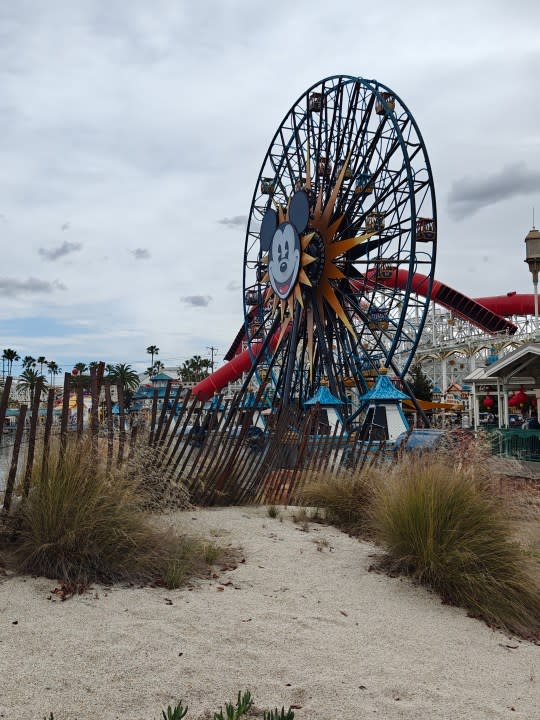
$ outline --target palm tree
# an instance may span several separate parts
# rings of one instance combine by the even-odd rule
[[[23,370],[24,369],[31,369],[35,367],[36,363],[36,361],[34,357],[29,355],[25,355],[22,361]]]
[[[120,364],[113,365],[109,374],[111,381],[121,385],[123,390],[125,405],[129,409],[134,393],[140,385],[140,381],[137,372],[129,364],[123,363],[118,363]]]
[[[79,362],[74,365],[74,369],[77,369],[78,373],[78,374],[83,375],[84,373],[88,368],[88,366],[83,362]]]
[[[137,372],[133,369],[131,365],[124,363],[114,364],[111,368],[110,378],[117,383],[121,384],[124,390],[135,390],[140,386],[140,381]]]
[[[159,348],[155,345],[151,345],[146,348],[146,352],[151,355],[151,364],[153,367],[154,363],[154,356],[155,356],[159,354]]]
[[[178,368],[178,372],[184,382],[198,382],[208,376],[211,366],[211,362],[209,359],[205,359],[198,355],[196,355],[186,361]]]
[[[8,376],[11,375],[13,362],[20,360],[20,357],[16,351],[8,348],[3,350],[3,353],[2,357],[3,361],[7,361],[8,364],[7,371]]]
[[[47,367],[49,371],[50,377],[51,378],[50,383],[54,386],[54,382],[56,375],[60,373],[61,372],[61,368],[57,365],[57,363],[53,361],[49,361],[48,363],[47,361]]]
[[[33,405],[35,390],[39,380],[43,380],[43,386],[47,385],[45,378],[36,370],[31,367],[27,367],[21,374],[18,382],[17,383],[17,391],[19,395],[29,394],[30,398],[30,405]]]
[[[45,356],[39,356],[36,360],[37,364],[39,364],[40,368],[40,374],[43,375],[43,367],[47,362]]]

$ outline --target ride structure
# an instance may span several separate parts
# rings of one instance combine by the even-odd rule
[[[434,274],[437,224],[435,194],[429,159],[417,124],[408,108],[395,92],[375,80],[341,75],[324,79],[307,90],[286,113],[269,146],[256,182],[248,222],[244,254],[243,283],[245,318],[242,339],[247,345],[247,356],[236,360],[249,375],[268,387],[266,395],[274,404],[304,406],[323,385],[341,402],[344,419],[352,416],[351,392],[360,397],[368,391],[371,377],[380,367],[387,368],[403,383],[419,342],[428,308]],[[424,294],[415,291],[412,280],[418,272],[424,279]]]

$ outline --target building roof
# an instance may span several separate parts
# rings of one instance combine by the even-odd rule
[[[536,381],[540,381],[540,344],[529,343],[520,347],[491,364],[486,368],[477,368],[464,378],[465,382],[488,384],[496,384],[498,378],[508,384],[535,384]]]
[[[165,397],[167,387],[163,386],[159,387],[139,386],[134,396],[137,400],[144,399],[153,399],[154,393],[156,390],[158,395],[158,399],[161,399]],[[171,399],[174,399],[174,393],[171,394]]]
[[[385,374],[380,374],[373,388],[359,398],[362,401],[377,401],[381,402],[386,401],[397,401],[409,399],[409,396],[399,390]]]
[[[304,402],[304,406],[310,406],[318,404],[323,407],[330,406],[339,406],[343,405],[343,402],[334,396],[326,386],[319,386],[319,387],[311,398]]]
[[[150,382],[162,382],[171,380],[175,379],[173,377],[165,373],[162,372],[155,375],[150,378]]]

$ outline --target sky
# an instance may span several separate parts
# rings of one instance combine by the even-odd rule
[[[395,90],[411,110],[421,130],[431,162],[437,197],[438,223],[436,278],[473,297],[532,290],[523,241],[532,224],[533,206],[540,226],[540,6],[536,1],[460,0],[443,3],[416,0],[372,3],[346,1],[172,0],[76,0],[0,0],[0,348],[14,348],[22,355],[44,355],[67,371],[78,361],[128,362],[141,372],[151,363],[145,348],[155,344],[165,365],[176,366],[195,353],[207,357],[212,346],[218,365],[243,321],[242,272],[246,221],[258,172],[271,139],[287,110],[307,88],[324,77],[342,73],[376,79]]]

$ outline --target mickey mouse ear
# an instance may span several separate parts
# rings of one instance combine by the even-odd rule
[[[307,193],[302,190],[295,193],[292,198],[290,203],[288,216],[291,223],[295,226],[296,230],[300,233],[304,231],[308,223],[309,217],[309,201]]]
[[[275,210],[269,207],[266,212],[261,223],[260,232],[260,243],[261,251],[265,252],[268,251],[271,245],[273,237],[278,225],[277,214]]]

